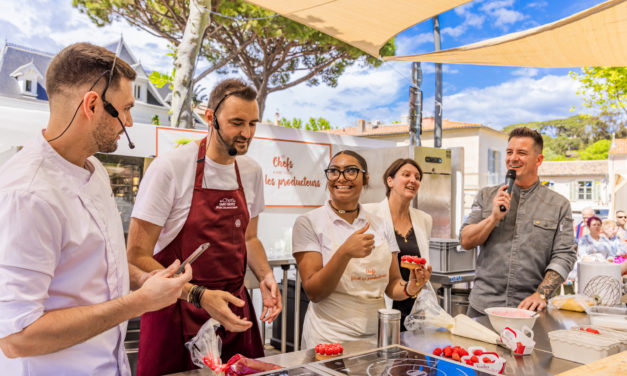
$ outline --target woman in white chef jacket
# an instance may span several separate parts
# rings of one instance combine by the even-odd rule
[[[378,309],[385,307],[384,293],[395,300],[403,300],[416,295],[428,280],[427,270],[415,269],[410,274],[409,283],[401,278],[398,262],[392,253],[399,252],[391,223],[364,209],[358,202],[362,188],[368,184],[367,162],[360,155],[352,151],[346,150],[336,154],[325,171],[328,181],[327,185],[331,198],[326,204],[297,218],[293,230],[293,253],[297,263],[303,286],[310,300],[303,327],[302,348],[310,348],[320,343],[342,342],[376,337],[378,318]]]
[[[400,251],[397,255],[397,261],[400,265],[400,258],[407,255],[425,258],[429,265],[429,242],[432,226],[432,219],[430,215],[419,209],[411,207],[411,202],[416,196],[420,187],[422,176],[422,170],[416,161],[412,159],[398,159],[390,164],[383,176],[383,181],[386,188],[386,198],[377,203],[365,204],[365,209],[378,215],[388,222],[393,224],[395,235],[395,239]],[[404,324],[405,317],[411,313],[415,299],[409,299],[402,301],[394,301],[392,307],[401,311],[401,331],[406,330]],[[404,279],[409,277],[409,271],[401,268],[401,275]],[[425,276],[430,279],[430,270]]]

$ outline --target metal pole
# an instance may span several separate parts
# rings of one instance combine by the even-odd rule
[[[421,145],[420,135],[422,134],[422,93],[421,89],[422,79],[422,72],[420,62],[414,62],[412,65],[412,76],[411,74],[412,84],[410,87],[409,100],[409,126],[410,140],[409,144],[410,148],[410,156],[413,156],[413,147]]]
[[[282,301],[283,309],[281,321],[281,353],[286,353],[287,331],[287,315],[288,281],[288,270],[290,266],[289,264],[282,264],[281,267],[283,271]]]
[[[434,121],[434,148],[441,148],[442,144],[442,63],[436,63],[435,67],[436,79]],[[433,21],[434,37],[435,51],[439,51],[441,49],[440,42],[440,28],[438,16],[434,16]]]
[[[294,327],[294,334],[293,347],[294,351],[298,351],[300,343],[300,308],[301,286],[301,280],[297,269],[296,271],[295,296],[295,304]]]

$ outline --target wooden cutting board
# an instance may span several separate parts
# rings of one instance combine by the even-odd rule
[[[581,366],[559,374],[556,376],[591,376],[595,375],[612,376],[614,375],[619,376],[627,375],[627,351],[623,351],[622,353],[616,354]]]

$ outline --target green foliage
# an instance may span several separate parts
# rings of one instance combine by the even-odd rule
[[[584,67],[581,74],[574,72],[570,72],[571,77],[581,83],[581,89],[576,93],[583,97],[585,106],[593,108],[598,108],[605,112],[614,113],[618,111],[623,111],[627,116],[627,67]]]
[[[608,153],[611,146],[611,140],[600,140],[588,146],[581,152],[579,160],[600,160],[608,158]]]
[[[543,153],[546,161],[582,159],[607,159],[607,153],[609,146],[604,150],[598,145],[609,145],[613,132],[618,138],[627,137],[627,130],[623,127],[619,129],[604,117],[600,117],[585,115],[578,115],[567,118],[539,122],[519,123],[506,126],[503,130],[509,133],[513,128],[525,126],[536,130],[542,134],[544,145]],[[589,150],[593,145],[597,145]]]
[[[151,121],[153,125],[160,125],[160,120],[158,115],[156,114],[153,116]]]
[[[329,121],[323,118],[315,118],[311,117],[305,125],[306,130],[314,131],[327,130],[332,129]],[[302,119],[295,118],[290,121],[284,117],[279,120],[279,125],[285,127],[291,128],[302,129],[303,123]]]
[[[212,11],[228,16],[234,19],[212,14],[210,25],[202,42],[201,53],[211,67],[220,65],[226,57],[241,49],[218,73],[229,74],[240,69],[257,88],[260,113],[262,117],[267,95],[303,83],[313,86],[323,83],[332,87],[336,86],[339,78],[347,68],[357,62],[366,66],[376,67],[382,64],[381,60],[330,36],[242,0],[212,0]],[[174,45],[178,45],[184,31],[189,10],[187,1],[165,0],[72,0],[73,5],[99,26],[110,24],[113,20],[124,19],[132,25],[167,40]],[[380,49],[380,56],[393,55],[396,47],[393,38]],[[159,81],[166,81],[163,76],[154,76]],[[250,18],[270,17],[270,18],[250,20]]]
[[[163,74],[157,71],[152,71],[150,75],[149,74],[149,79],[156,87],[160,88],[167,84],[169,85],[169,89],[173,88],[172,82],[173,83],[174,78],[173,74],[172,76],[165,74]]]

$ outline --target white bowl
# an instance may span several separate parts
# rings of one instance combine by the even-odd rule
[[[532,330],[537,318],[536,312],[528,310],[509,307],[492,307],[485,309],[485,311],[489,318],[491,324],[499,335],[505,327],[507,327],[522,330],[523,326],[527,326]],[[516,316],[525,316],[523,317],[514,317]]]

